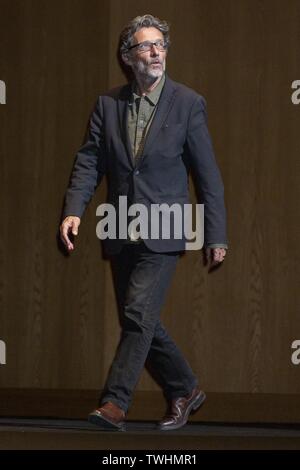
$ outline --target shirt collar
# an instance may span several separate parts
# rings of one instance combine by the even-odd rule
[[[158,84],[151,92],[146,94],[145,97],[149,100],[152,105],[156,105],[158,101],[163,87],[165,82],[165,74],[164,72]],[[142,96],[137,93],[138,92],[138,88],[136,80],[133,80],[132,84],[131,85],[131,92],[130,101],[132,102],[141,97]]]

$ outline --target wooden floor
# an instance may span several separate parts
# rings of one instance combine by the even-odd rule
[[[29,450],[48,449],[76,449],[80,450],[93,449],[126,449],[130,450],[147,449],[158,450],[163,449],[167,450],[202,449],[212,450],[237,449],[300,449],[300,425],[262,424],[191,423],[176,431],[158,431],[155,422],[147,421],[127,421],[126,431],[117,431],[113,432],[100,429],[84,420],[43,418],[0,418],[0,449],[12,450],[25,449]]]
[[[196,449],[218,450],[237,449],[265,449],[276,450],[295,449],[300,450],[300,395],[207,393],[207,400],[201,409],[189,417],[189,423],[179,430],[166,432],[157,430],[156,424],[166,411],[166,402],[160,393],[137,391],[127,417],[126,432],[102,430],[86,421],[88,414],[97,404],[98,390],[75,390],[1,389],[0,394],[0,449],[78,449],[82,450],[91,449],[98,450],[117,449],[128,450],[151,449],[155,450]]]

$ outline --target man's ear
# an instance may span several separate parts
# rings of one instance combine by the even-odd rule
[[[128,53],[122,53],[122,59],[126,65],[131,66],[132,64],[131,58],[130,58]]]

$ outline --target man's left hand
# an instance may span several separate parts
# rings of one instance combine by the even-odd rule
[[[206,262],[207,266],[208,264],[208,271],[209,271],[221,263],[224,259],[226,255],[226,249],[224,248],[206,248],[205,250]]]

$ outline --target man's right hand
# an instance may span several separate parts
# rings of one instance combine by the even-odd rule
[[[71,232],[75,237],[78,233],[78,228],[80,224],[81,221],[79,217],[75,216],[67,216],[63,221],[61,224],[60,229],[60,236],[62,241],[66,247],[69,252],[73,251],[74,249],[74,245],[71,241],[69,237],[69,233],[71,230]]]

